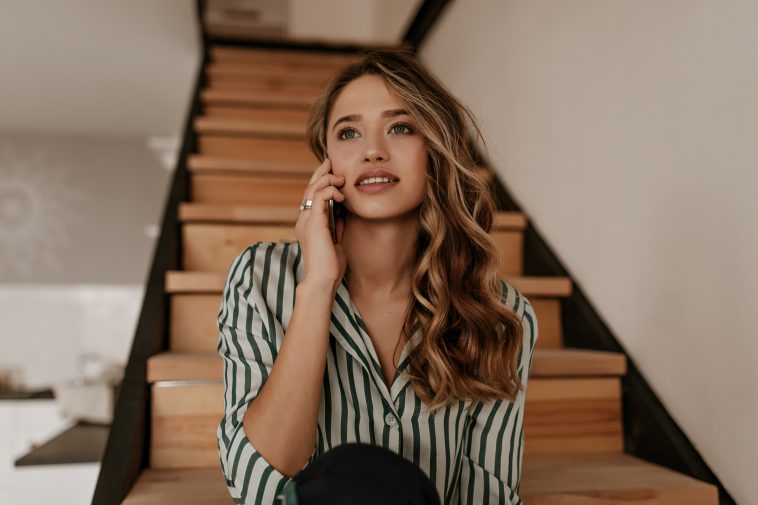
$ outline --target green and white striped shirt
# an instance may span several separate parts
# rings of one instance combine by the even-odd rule
[[[331,314],[329,343],[317,424],[317,444],[308,463],[332,448],[348,442],[370,443],[388,448],[416,464],[429,476],[445,505],[519,504],[520,471],[523,451],[523,427],[525,391],[519,392],[514,403],[502,400],[476,404],[469,414],[465,411],[471,400],[457,402],[430,414],[411,386],[404,369],[409,351],[418,344],[422,333],[416,324],[411,342],[404,347],[391,387],[387,387],[377,355],[366,329],[343,280],[337,291]],[[228,272],[217,322],[220,332],[217,349],[224,361],[224,413],[217,430],[220,463],[230,492],[236,503],[270,505],[291,479],[280,473],[257,451],[243,431],[242,420],[248,406],[257,396],[271,371],[294,308],[296,286],[303,278],[304,270],[299,243],[255,242],[234,259]],[[526,386],[538,330],[537,321],[531,304],[513,285],[501,280],[504,301],[522,321],[524,327],[522,352],[519,360],[519,375]]]

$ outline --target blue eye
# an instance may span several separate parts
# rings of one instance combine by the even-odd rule
[[[404,128],[407,130],[407,133],[411,133],[412,131],[410,127],[406,124],[402,123],[398,123],[394,125],[393,125],[391,129],[391,131],[393,131],[396,133],[404,133],[402,132],[398,132],[394,129],[399,127]]]
[[[351,136],[345,137],[342,135],[346,133],[350,133],[357,134],[357,132],[353,129],[349,128],[345,128],[341,130],[340,130],[338,134],[338,138],[341,139],[346,139],[355,138],[355,136]]]
[[[410,126],[404,123],[397,123],[392,125],[390,129],[390,133],[401,134],[409,134],[414,133]],[[342,140],[346,140],[355,138],[358,136],[358,132],[352,128],[344,128],[338,132],[338,139]]]

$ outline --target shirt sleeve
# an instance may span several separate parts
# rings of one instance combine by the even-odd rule
[[[277,352],[274,329],[264,323],[264,317],[270,326],[274,316],[265,303],[255,303],[263,300],[256,279],[260,278],[254,270],[263,268],[264,262],[271,262],[271,255],[265,252],[268,243],[258,243],[252,245],[234,259],[229,269],[217,318],[219,333],[217,351],[223,359],[224,381],[224,414],[217,428],[217,438],[221,468],[229,491],[236,504],[270,505],[291,479],[278,471],[259,453],[244,432],[242,422],[247,408],[256,397],[266,381],[272,368]]]
[[[518,293],[516,302],[522,304],[523,345],[519,359],[518,372],[524,387],[517,395],[514,402],[503,399],[475,405],[468,420],[468,428],[464,435],[459,487],[459,505],[472,505],[484,503],[522,505],[519,495],[520,475],[524,443],[523,428],[526,387],[538,331],[537,320],[531,303]]]

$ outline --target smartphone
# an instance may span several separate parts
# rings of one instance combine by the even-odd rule
[[[336,223],[336,219],[341,216],[342,212],[342,206],[339,202],[335,202],[334,199],[329,199],[328,206],[329,206],[328,215],[329,227],[332,237],[333,243],[337,243]],[[323,151],[323,155],[324,159],[328,158],[328,153],[325,151]],[[334,173],[331,169],[329,173]]]
[[[336,202],[332,199],[329,199],[329,226],[333,241],[333,243],[337,243],[336,224],[336,219],[342,216],[343,208],[341,202]]]

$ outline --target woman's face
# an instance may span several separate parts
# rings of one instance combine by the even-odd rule
[[[347,84],[339,94],[329,114],[326,134],[328,155],[332,163],[332,173],[345,176],[345,183],[341,189],[345,195],[344,206],[350,212],[366,219],[385,219],[400,216],[418,208],[424,199],[427,168],[427,152],[424,137],[416,131],[416,126],[409,116],[402,112],[403,106],[399,99],[392,94],[381,77],[373,75],[364,75]],[[369,185],[364,192],[355,185],[359,177],[365,170],[383,169],[399,181],[388,185]]]

